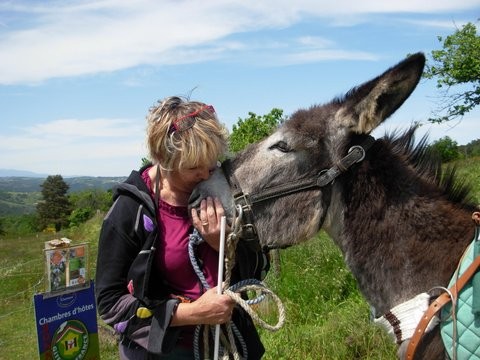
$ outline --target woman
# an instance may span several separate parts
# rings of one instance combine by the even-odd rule
[[[169,97],[151,108],[147,118],[147,142],[152,163],[137,171],[133,171],[127,180],[114,190],[114,203],[103,221],[99,242],[96,276],[96,295],[99,314],[106,323],[112,326],[121,337],[119,351],[121,359],[193,359],[193,342],[195,326],[201,324],[224,324],[231,320],[235,304],[227,295],[218,294],[216,289],[220,224],[224,211],[218,200],[209,198],[202,201],[199,211],[192,209],[190,219],[187,208],[189,196],[196,185],[210,176],[227,147],[227,132],[218,120],[212,106],[178,97]],[[237,248],[237,267],[232,274],[232,278],[258,277],[269,266],[263,255],[245,247],[240,242]],[[249,317],[242,309],[236,309],[232,317],[247,345],[249,359],[260,359],[265,350]],[[191,265],[188,250],[189,239],[194,226],[205,241],[196,247],[196,255],[202,265],[202,273],[211,288],[205,289]]]

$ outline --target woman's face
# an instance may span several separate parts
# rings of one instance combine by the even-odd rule
[[[175,171],[171,171],[169,178],[171,184],[180,190],[184,192],[191,193],[193,190],[200,182],[208,179],[217,166],[216,161],[214,164],[208,165],[201,165],[191,168],[182,169]]]

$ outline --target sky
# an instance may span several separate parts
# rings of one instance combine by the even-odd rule
[[[278,107],[288,116],[298,109],[325,102],[378,75],[411,53],[424,52],[430,60],[432,51],[443,47],[437,36],[448,36],[467,22],[472,22],[479,26],[480,0],[404,0],[400,1],[360,0],[261,0],[170,0],[0,0],[0,169],[15,169],[50,175],[75,176],[126,176],[134,169],[138,169],[147,152],[145,145],[146,116],[150,107],[166,96],[181,95],[213,105],[220,120],[231,130],[232,126],[251,112],[261,116]],[[428,134],[431,142],[448,135],[461,146],[479,138],[480,110],[476,109],[458,121],[441,125],[432,125],[426,121],[442,100],[435,80],[423,79],[405,104],[375,132],[375,136],[404,129],[414,122],[422,123],[418,136]]]

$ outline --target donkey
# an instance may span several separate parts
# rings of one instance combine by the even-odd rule
[[[472,239],[475,231],[472,221],[472,214],[476,209],[469,196],[469,187],[457,181],[454,169],[443,171],[428,149],[426,137],[415,143],[415,124],[402,134],[388,134],[376,140],[369,134],[399,108],[416,87],[423,72],[426,57],[419,53],[408,57],[379,76],[352,89],[345,95],[325,104],[298,110],[270,136],[250,146],[227,161],[211,177],[196,188],[191,198],[191,206],[198,206],[200,199],[210,196],[218,197],[222,202],[230,222],[242,208],[242,220],[245,224],[242,235],[246,241],[258,239],[263,248],[281,248],[298,244],[311,239],[322,227],[339,247],[365,298],[378,315],[389,313],[390,309],[438,286],[447,286],[460,258]],[[415,354],[417,359],[441,359],[444,355],[444,348],[437,326],[424,336]],[[409,339],[397,338],[399,358],[404,356]]]

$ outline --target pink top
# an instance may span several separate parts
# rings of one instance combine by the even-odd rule
[[[160,214],[159,212],[158,217],[160,240],[156,251],[155,262],[155,266],[165,281],[171,288],[173,294],[187,297],[194,300],[198,299],[203,292],[201,284],[191,265],[188,252],[189,235],[193,230],[188,214],[187,207],[171,205],[160,199],[159,204]],[[216,285],[218,273],[218,252],[216,251],[206,243],[202,243],[197,248],[197,257],[202,264],[203,273],[210,287],[214,287]],[[142,177],[152,194],[155,199],[152,189],[151,179],[148,175],[149,168],[142,173]]]

